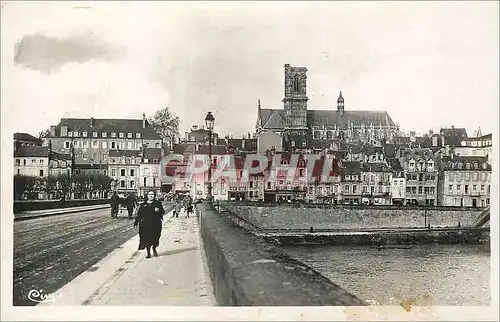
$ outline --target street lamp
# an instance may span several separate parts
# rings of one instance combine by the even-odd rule
[[[208,131],[209,147],[209,159],[208,184],[208,190],[207,199],[208,203],[213,201],[212,190],[212,184],[211,180],[212,174],[212,137],[213,133],[212,133],[214,125],[215,119],[211,112],[208,112],[208,113],[205,119],[205,124]]]

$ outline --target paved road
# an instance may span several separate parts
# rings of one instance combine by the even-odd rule
[[[125,212],[115,219],[110,217],[110,209],[82,212],[14,222],[13,301],[13,305],[31,306],[37,304],[27,298],[29,290],[43,290],[43,294],[52,293],[88,269],[108,254],[138,233],[138,229],[133,227],[133,220],[127,219]]]

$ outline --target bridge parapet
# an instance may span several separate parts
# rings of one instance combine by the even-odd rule
[[[310,306],[357,306],[366,305],[365,302],[340,287],[310,267],[287,256],[283,251],[236,224],[222,212],[217,212],[209,205],[201,205],[198,209],[201,233],[207,257],[215,295],[219,304],[223,306]]]

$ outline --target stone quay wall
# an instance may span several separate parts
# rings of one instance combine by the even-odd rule
[[[237,214],[253,224],[265,230],[294,229],[307,229],[311,227],[315,229],[349,230],[357,230],[381,228],[410,228],[425,227],[425,222],[432,227],[457,227],[459,223],[463,227],[469,227],[480,215],[484,209],[476,208],[459,209],[455,208],[448,209],[443,207],[423,208],[369,207],[329,207],[321,206],[315,207],[299,205],[288,205],[284,204],[272,206],[266,206],[226,202],[221,204],[221,208]]]
[[[196,210],[200,226],[200,231],[206,255],[216,299],[219,305],[224,306],[357,306],[366,305],[364,301],[349,293],[310,267],[289,257],[280,249],[235,223],[224,211],[218,211],[209,204],[200,204]]]

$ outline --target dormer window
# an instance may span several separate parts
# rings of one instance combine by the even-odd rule
[[[93,137],[96,138],[98,137],[98,133],[97,132],[93,132]]]
[[[128,133],[127,136],[127,138],[132,138],[132,133]]]
[[[73,132],[68,132],[68,137],[73,137]]]
[[[158,163],[158,159],[153,159],[153,163]]]
[[[460,169],[462,169],[463,165],[461,162],[458,162],[457,164],[457,168]]]
[[[139,139],[141,138],[141,133],[136,133],[136,138]]]
[[[466,169],[470,169],[470,163],[466,163]]]
[[[83,131],[82,134],[83,137],[87,137],[87,131]]]
[[[102,137],[105,138],[107,137],[107,132],[102,132]]]
[[[474,169],[478,169],[478,163],[474,163]]]
[[[78,131],[74,131],[73,133],[73,137],[78,137],[79,136],[79,132]]]
[[[124,138],[124,133],[122,132],[120,132],[119,135],[120,138]]]
[[[116,138],[116,133],[114,132],[112,132],[111,135],[112,138]]]
[[[486,163],[482,163],[482,169],[485,170],[486,170],[487,166]]]

